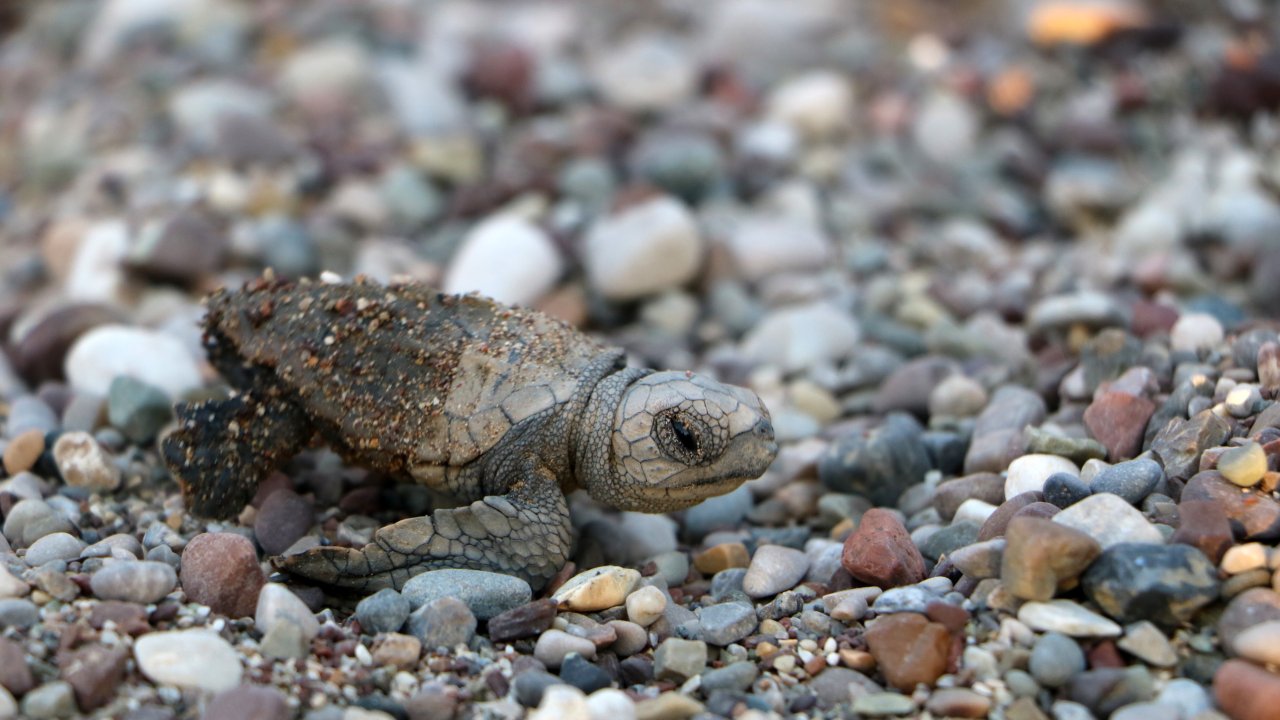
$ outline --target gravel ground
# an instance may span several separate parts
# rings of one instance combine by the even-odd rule
[[[860,3],[852,0],[623,2],[105,0],[30,4],[27,14],[0,18],[0,517],[0,718],[565,718],[984,717],[1020,720],[1273,719],[1280,700],[1280,321],[1280,52],[1273,48],[1280,20],[1267,3],[1096,0]],[[155,449],[172,426],[172,403],[222,392],[200,346],[201,296],[272,268],[278,275],[402,278],[539,308],[627,349],[636,365],[695,370],[755,389],[770,408],[782,451],[766,475],[729,494],[671,516],[621,513],[572,497],[576,554],[549,591],[535,593],[520,579],[465,570],[434,571],[365,598],[336,599],[273,574],[270,558],[326,543],[361,545],[381,524],[427,510],[440,500],[312,449],[270,478],[234,522],[192,517]]]

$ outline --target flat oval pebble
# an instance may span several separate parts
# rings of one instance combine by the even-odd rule
[[[238,653],[228,642],[214,632],[204,629],[185,630],[147,633],[135,641],[133,651],[140,671],[152,682],[219,693],[234,687],[241,682],[242,669]]]
[[[1031,628],[1039,631],[1058,632],[1071,637],[1115,637],[1122,634],[1121,626],[1103,616],[1093,612],[1070,600],[1060,599],[1047,602],[1028,602],[1022,605],[1017,614],[1018,619]]]
[[[545,665],[550,668],[558,668],[569,653],[577,653],[586,659],[594,659],[596,654],[595,644],[588,639],[575,636],[563,631],[552,629],[542,633],[534,647],[534,656]]]
[[[467,569],[444,569],[425,572],[410,578],[400,591],[415,609],[439,598],[453,597],[462,601],[478,619],[485,620],[506,611],[529,602],[532,597],[532,590],[525,580],[508,575]]]
[[[571,578],[554,593],[552,598],[560,603],[563,608],[580,612],[591,612],[605,609],[623,604],[641,579],[637,570],[615,566],[601,566],[578,574]]]
[[[106,600],[115,600],[145,604],[155,603],[162,599],[175,588],[178,579],[175,570],[170,566],[164,563],[150,561],[124,561],[111,564],[104,567],[91,576],[90,583],[94,596]]]
[[[81,540],[65,532],[60,532],[46,535],[35,541],[27,550],[24,559],[29,566],[36,567],[57,560],[68,561],[78,558],[85,545]]]

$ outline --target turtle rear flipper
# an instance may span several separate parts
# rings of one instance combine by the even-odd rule
[[[399,590],[410,577],[431,569],[466,568],[520,576],[536,590],[542,588],[565,563],[569,555],[572,537],[568,506],[553,474],[541,467],[526,474],[506,495],[486,497],[463,507],[437,510],[429,516],[413,517],[379,529],[364,548],[320,547],[279,559],[275,564],[279,569],[312,582],[341,590],[358,590],[365,594],[388,586]]]
[[[310,439],[312,431],[304,414],[290,403],[278,397],[258,398],[246,392],[228,399],[179,404],[176,409],[180,426],[163,441],[161,449],[164,460],[181,486],[189,510],[197,516],[222,519],[235,517],[253,497],[260,481],[299,451]]]

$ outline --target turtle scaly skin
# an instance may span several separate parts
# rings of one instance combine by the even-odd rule
[[[230,399],[178,405],[179,426],[161,446],[194,514],[222,518],[235,516],[252,497],[260,480],[319,437],[348,462],[426,485],[464,504],[382,527],[364,548],[321,547],[280,560],[281,569],[321,584],[365,591],[401,586],[410,576],[434,568],[470,568],[514,574],[540,588],[567,561],[572,539],[565,494],[582,487],[599,501],[627,510],[665,513],[731,490],[764,471],[777,453],[768,413],[755,393],[693,374],[625,367],[624,355],[541,313],[507,306],[476,296],[450,296],[413,284],[284,282],[267,274],[234,293],[222,289],[209,297],[204,325],[208,358],[237,391]]]

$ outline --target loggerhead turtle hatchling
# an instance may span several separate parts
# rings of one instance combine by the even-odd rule
[[[513,574],[540,588],[561,568],[570,553],[571,527],[565,493],[581,487],[597,500],[623,510],[662,512],[680,509],[729,491],[764,472],[778,451],[769,415],[756,393],[691,373],[626,367],[623,351],[603,345],[553,318],[472,295],[451,296],[414,284],[287,282],[267,274],[234,293],[221,289],[208,297],[203,339],[210,361],[237,391],[228,399],[178,405],[179,427],[163,441],[162,452],[195,515],[223,518],[238,515],[262,479],[319,436],[349,462],[422,484],[469,504],[383,526],[363,548],[321,547],[280,559],[279,568],[319,584],[365,591],[401,585],[416,573],[439,568],[470,568]]]

